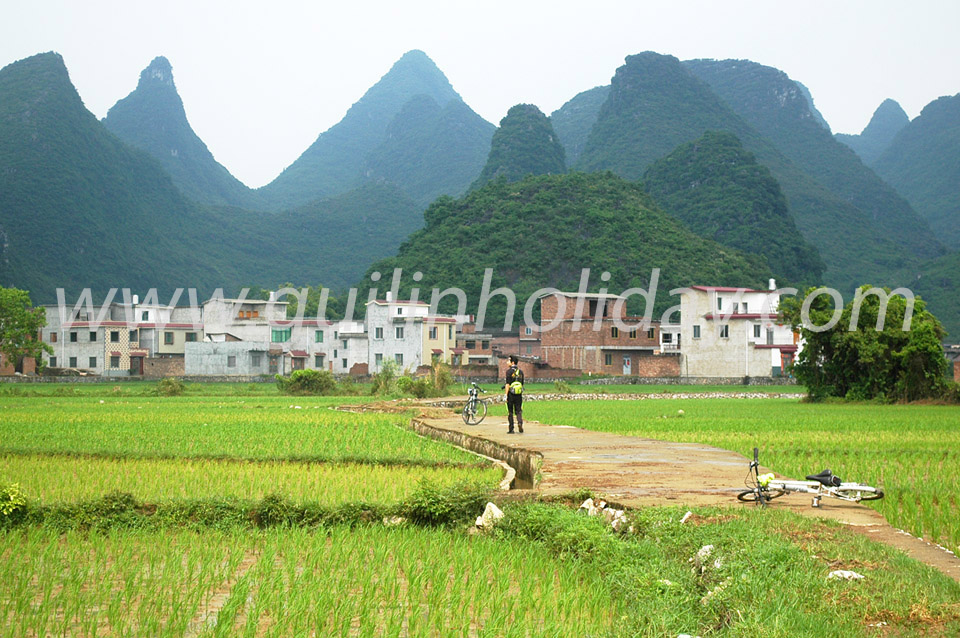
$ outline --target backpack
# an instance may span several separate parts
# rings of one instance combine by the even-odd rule
[[[516,395],[521,395],[523,391],[523,386],[522,382],[518,381],[513,381],[509,386],[509,393]]]

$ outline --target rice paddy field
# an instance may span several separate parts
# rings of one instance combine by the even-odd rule
[[[502,472],[482,458],[411,433],[405,414],[349,413],[331,408],[371,400],[367,397],[302,398],[278,397],[274,386],[189,386],[181,397],[153,397],[151,384],[70,386],[0,387],[0,636],[678,636],[960,636],[960,585],[931,569],[836,525],[769,510],[703,508],[686,524],[679,524],[684,512],[662,507],[634,513],[631,532],[615,536],[605,523],[560,505],[501,500],[507,516],[494,533],[467,534],[474,512],[447,526],[355,516],[346,523],[215,519],[222,503],[263,508],[276,494],[295,506],[385,512],[412,499],[430,514],[449,515],[461,485],[487,489],[490,499]],[[958,409],[940,406],[811,405],[791,400],[704,399],[628,401],[538,401],[527,404],[528,419],[632,435],[708,443],[745,453],[758,445],[763,463],[783,474],[800,475],[830,466],[843,477],[884,484],[888,496],[878,507],[895,524],[953,546],[957,544]],[[69,525],[45,523],[41,518],[5,525],[10,484],[15,484],[32,507],[78,512]],[[155,507],[213,503],[205,519],[143,526]],[[867,575],[861,582],[827,581],[831,569],[854,569]],[[708,543],[715,551],[706,569],[692,569],[691,558]],[[130,494],[130,516],[111,517],[124,502],[117,493]]]
[[[883,486],[886,498],[871,503],[892,525],[960,552],[960,406],[855,404],[841,403],[812,404],[789,399],[704,399],[624,401],[545,401],[528,403],[524,416],[546,423],[570,425],[596,431],[682,442],[697,442],[735,451],[751,458],[753,447],[759,447],[761,464],[785,476],[800,479],[829,467],[842,479]],[[505,408],[496,406],[493,414],[505,414]]]

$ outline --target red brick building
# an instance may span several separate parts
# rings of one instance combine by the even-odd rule
[[[620,296],[576,293],[556,293],[540,298],[541,321],[540,328],[540,359],[553,368],[576,368],[585,373],[619,376],[671,377],[680,375],[679,356],[677,352],[661,352],[659,322],[643,323],[643,318],[626,315],[626,299]]]
[[[15,362],[7,360],[6,356],[0,353],[0,376],[11,376],[15,374]],[[36,371],[36,362],[32,357],[28,357],[23,360],[22,365],[21,373],[25,375],[33,375]]]

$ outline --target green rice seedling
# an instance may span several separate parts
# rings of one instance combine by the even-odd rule
[[[255,460],[282,460],[425,464],[481,464],[476,456],[448,445],[420,437],[405,428],[409,417],[374,413],[356,414],[330,410],[331,402],[315,398],[294,400],[287,398],[217,400],[207,397],[177,397],[170,399],[148,398],[109,400],[90,398],[43,399],[39,398],[14,399],[0,398],[0,452],[99,456],[118,458],[225,458]]]
[[[279,493],[298,502],[315,502],[325,505],[361,502],[385,504],[396,503],[409,497],[423,480],[443,487],[464,481],[479,482],[494,486],[502,477],[502,470],[496,467],[411,467],[362,464],[263,462],[199,459],[109,459],[97,458],[0,454],[0,481],[18,482],[30,497],[44,503],[65,503],[94,499],[115,491],[129,492],[138,500],[152,503],[168,499],[228,498],[232,497],[258,499],[272,493]]]

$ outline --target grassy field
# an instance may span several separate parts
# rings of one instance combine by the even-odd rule
[[[668,401],[556,401],[528,402],[524,416],[546,423],[572,425],[592,430],[674,441],[703,443],[752,456],[753,447],[760,448],[760,463],[785,476],[798,479],[828,467],[845,480],[864,482],[884,487],[886,498],[871,504],[895,526],[960,551],[960,407],[934,405],[814,404],[785,399],[679,399]],[[496,406],[493,414],[506,414],[503,406]]]
[[[454,493],[463,480],[492,487],[501,473],[473,455],[416,436],[402,427],[405,415],[355,414],[327,409],[365,397],[294,399],[276,396],[272,386],[192,389],[183,397],[157,398],[146,383],[114,389],[108,386],[22,388],[18,393],[0,393],[0,489],[16,481],[32,504],[67,508],[54,525],[41,519],[0,528],[0,635],[5,636],[651,636],[960,636],[960,586],[937,572],[841,527],[771,510],[703,508],[682,525],[683,510],[653,508],[632,513],[632,530],[616,536],[604,522],[559,505],[501,501],[507,517],[493,534],[466,534],[479,510],[457,513]],[[656,401],[561,401],[528,403],[527,416],[538,421],[682,441],[702,441],[745,453],[759,445],[765,465],[794,476],[830,465],[841,476],[884,483],[897,516],[909,516],[905,502],[912,493],[920,526],[934,520],[950,541],[956,509],[957,409],[936,406],[810,405],[779,399],[680,399]],[[272,522],[242,513],[273,494],[330,507],[419,500],[409,509],[442,526],[408,522],[390,528],[360,513],[345,524]],[[175,510],[159,528],[141,524],[152,511],[141,503],[208,502],[205,518],[179,523]],[[113,501],[96,499],[115,491],[132,493],[139,505],[111,519]],[[825,576],[834,569],[851,569],[866,575],[863,581],[832,581]],[[692,557],[707,544],[714,550],[702,570],[693,568]],[[230,519],[216,519],[222,499],[239,499]],[[947,481],[936,499],[928,484],[934,471]],[[916,480],[915,492],[900,486]]]

